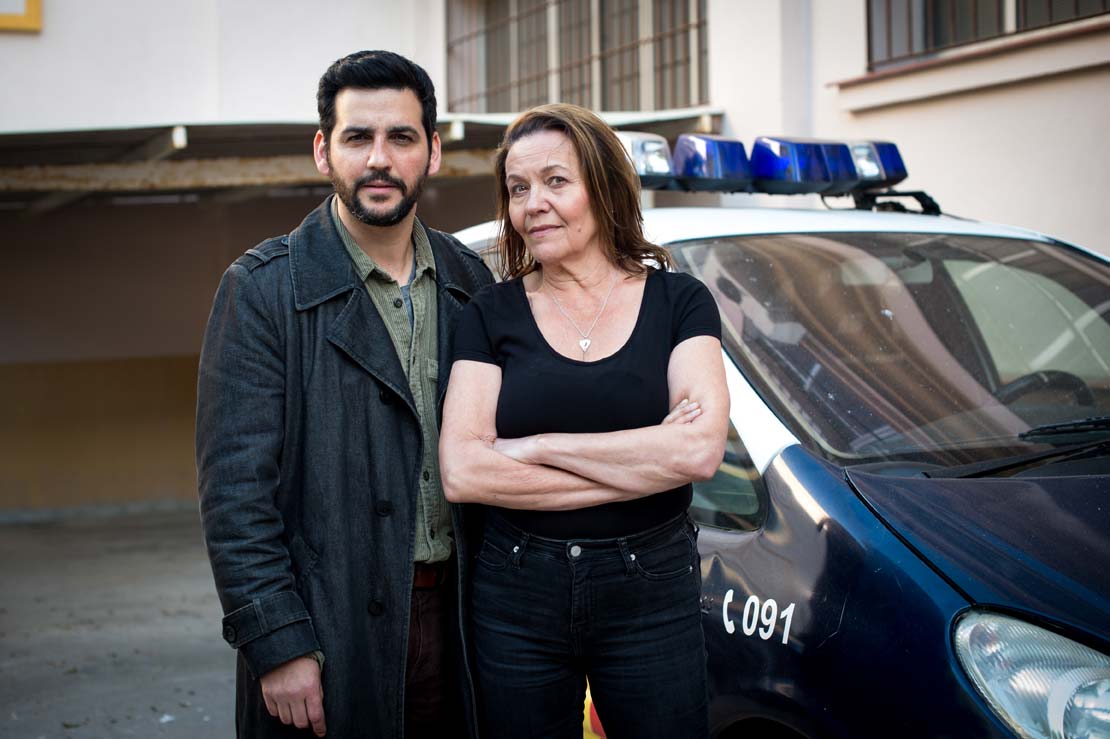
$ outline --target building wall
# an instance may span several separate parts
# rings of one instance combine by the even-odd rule
[[[971,218],[1017,225],[1041,231],[1110,255],[1110,212],[1102,205],[1110,195],[1110,147],[1104,146],[1105,122],[1110,119],[1110,30],[1076,36],[1062,33],[1106,23],[1106,17],[1012,37],[1009,41],[979,44],[951,52],[953,63],[848,87],[836,87],[836,83],[862,75],[866,67],[866,19],[862,3],[852,3],[854,14],[841,3],[813,3],[814,133],[831,137],[891,139],[901,146],[911,177],[898,187],[926,189],[946,211]],[[1041,39],[1045,41],[1006,50],[1007,45]],[[979,57],[969,52],[995,50]]]
[[[1110,211],[1102,205],[1110,195],[1110,148],[1104,144],[1105,121],[1110,120],[1110,30],[1074,36],[1073,31],[1107,23],[1105,17],[953,50],[942,55],[965,58],[942,66],[848,85],[838,84],[867,75],[866,3],[854,0],[709,0],[710,100],[725,109],[726,131],[749,143],[758,135],[786,135],[852,139],[873,138],[893,140],[901,147],[910,175],[899,189],[922,189],[934,196],[947,213],[1032,228],[1110,255]],[[733,196],[725,201],[783,206],[815,205],[813,197],[781,198]],[[1007,51],[1005,44],[1053,38]]]
[[[132,127],[186,123],[274,122],[315,121],[315,89],[320,75],[333,60],[358,49],[389,48],[419,61],[439,87],[445,81],[444,0],[322,0],[313,3],[300,0],[189,0],[114,0],[110,3],[92,3],[85,0],[51,0],[43,3],[43,30],[36,34],[0,34],[0,85],[6,100],[0,112],[0,132]]]
[[[4,234],[5,290],[0,292],[0,502],[2,511],[155,501],[195,501],[196,483],[193,450],[196,374],[203,331],[220,275],[235,258],[264,238],[289,232],[323,197],[317,192],[300,197],[265,198],[229,203],[203,198],[196,202],[135,206],[113,205],[110,199],[88,199],[33,221],[12,212],[0,212],[0,233]],[[433,180],[417,208],[427,222],[449,230],[469,225],[469,214],[491,210],[492,182]]]

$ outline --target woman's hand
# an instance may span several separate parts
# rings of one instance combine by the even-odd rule
[[[700,415],[702,411],[699,404],[695,401],[684,398],[672,408],[666,417],[662,420],[660,425],[674,424],[685,424],[690,423]]]
[[[526,464],[534,464],[535,437],[526,437],[515,439],[505,439],[499,438],[494,441],[493,446],[494,450],[519,462]]]

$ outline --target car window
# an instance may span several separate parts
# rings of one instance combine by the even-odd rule
[[[761,478],[734,427],[730,423],[725,455],[722,463],[711,479],[693,483],[693,498],[690,509],[691,516],[700,524],[722,528],[746,531],[754,530],[762,525],[766,512],[766,496]]]
[[[946,260],[944,264],[974,318],[1001,383],[1009,383],[1025,375],[1050,368],[1076,375],[1088,383],[1098,384],[1107,374],[1107,350],[1110,345],[1110,325],[1098,315],[1110,308],[1110,292],[1105,296],[1106,302],[1098,306],[1089,306],[1065,285],[1049,277],[1007,264],[985,263],[968,260]],[[1020,302],[1013,302],[1010,297],[1016,294],[1024,296]]]
[[[680,266],[705,282],[719,302],[726,350],[768,404],[806,445],[836,463],[907,459],[947,465],[967,464],[1029,448],[1015,436],[1034,425],[1110,413],[1110,264],[1056,244],[980,236],[885,233],[743,235],[669,245]]]

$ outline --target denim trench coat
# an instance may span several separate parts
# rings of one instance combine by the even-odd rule
[[[239,737],[309,736],[312,732],[284,726],[266,712],[257,677],[286,661],[319,650],[326,656],[322,676],[328,737],[401,737],[418,484],[423,441],[409,385],[386,328],[358,276],[330,217],[330,197],[287,236],[268,240],[239,257],[225,272],[214,300],[200,359],[196,440],[199,492],[205,538],[223,612],[223,637],[238,653],[236,713]],[[440,412],[451,362],[453,329],[466,301],[493,278],[478,257],[452,237],[427,228],[435,260],[439,341],[437,416]],[[464,564],[462,523],[458,507],[452,507],[460,562]],[[473,727],[470,696],[464,700]]]

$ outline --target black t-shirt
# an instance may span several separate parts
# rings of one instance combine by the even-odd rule
[[[488,286],[471,299],[456,327],[454,358],[497,364],[503,372],[496,412],[496,426],[498,438],[516,438],[543,433],[599,433],[658,425],[670,409],[667,372],[671,349],[687,338],[704,334],[720,338],[721,326],[717,307],[707,287],[690,275],[652,270],[647,277],[637,322],[628,341],[614,354],[593,362],[575,360],[559,354],[547,343],[536,324],[520,278]],[[552,512],[494,508],[518,528],[535,535],[560,539],[617,537],[654,527],[680,514],[689,506],[692,492],[690,484],[635,500],[569,511]]]

